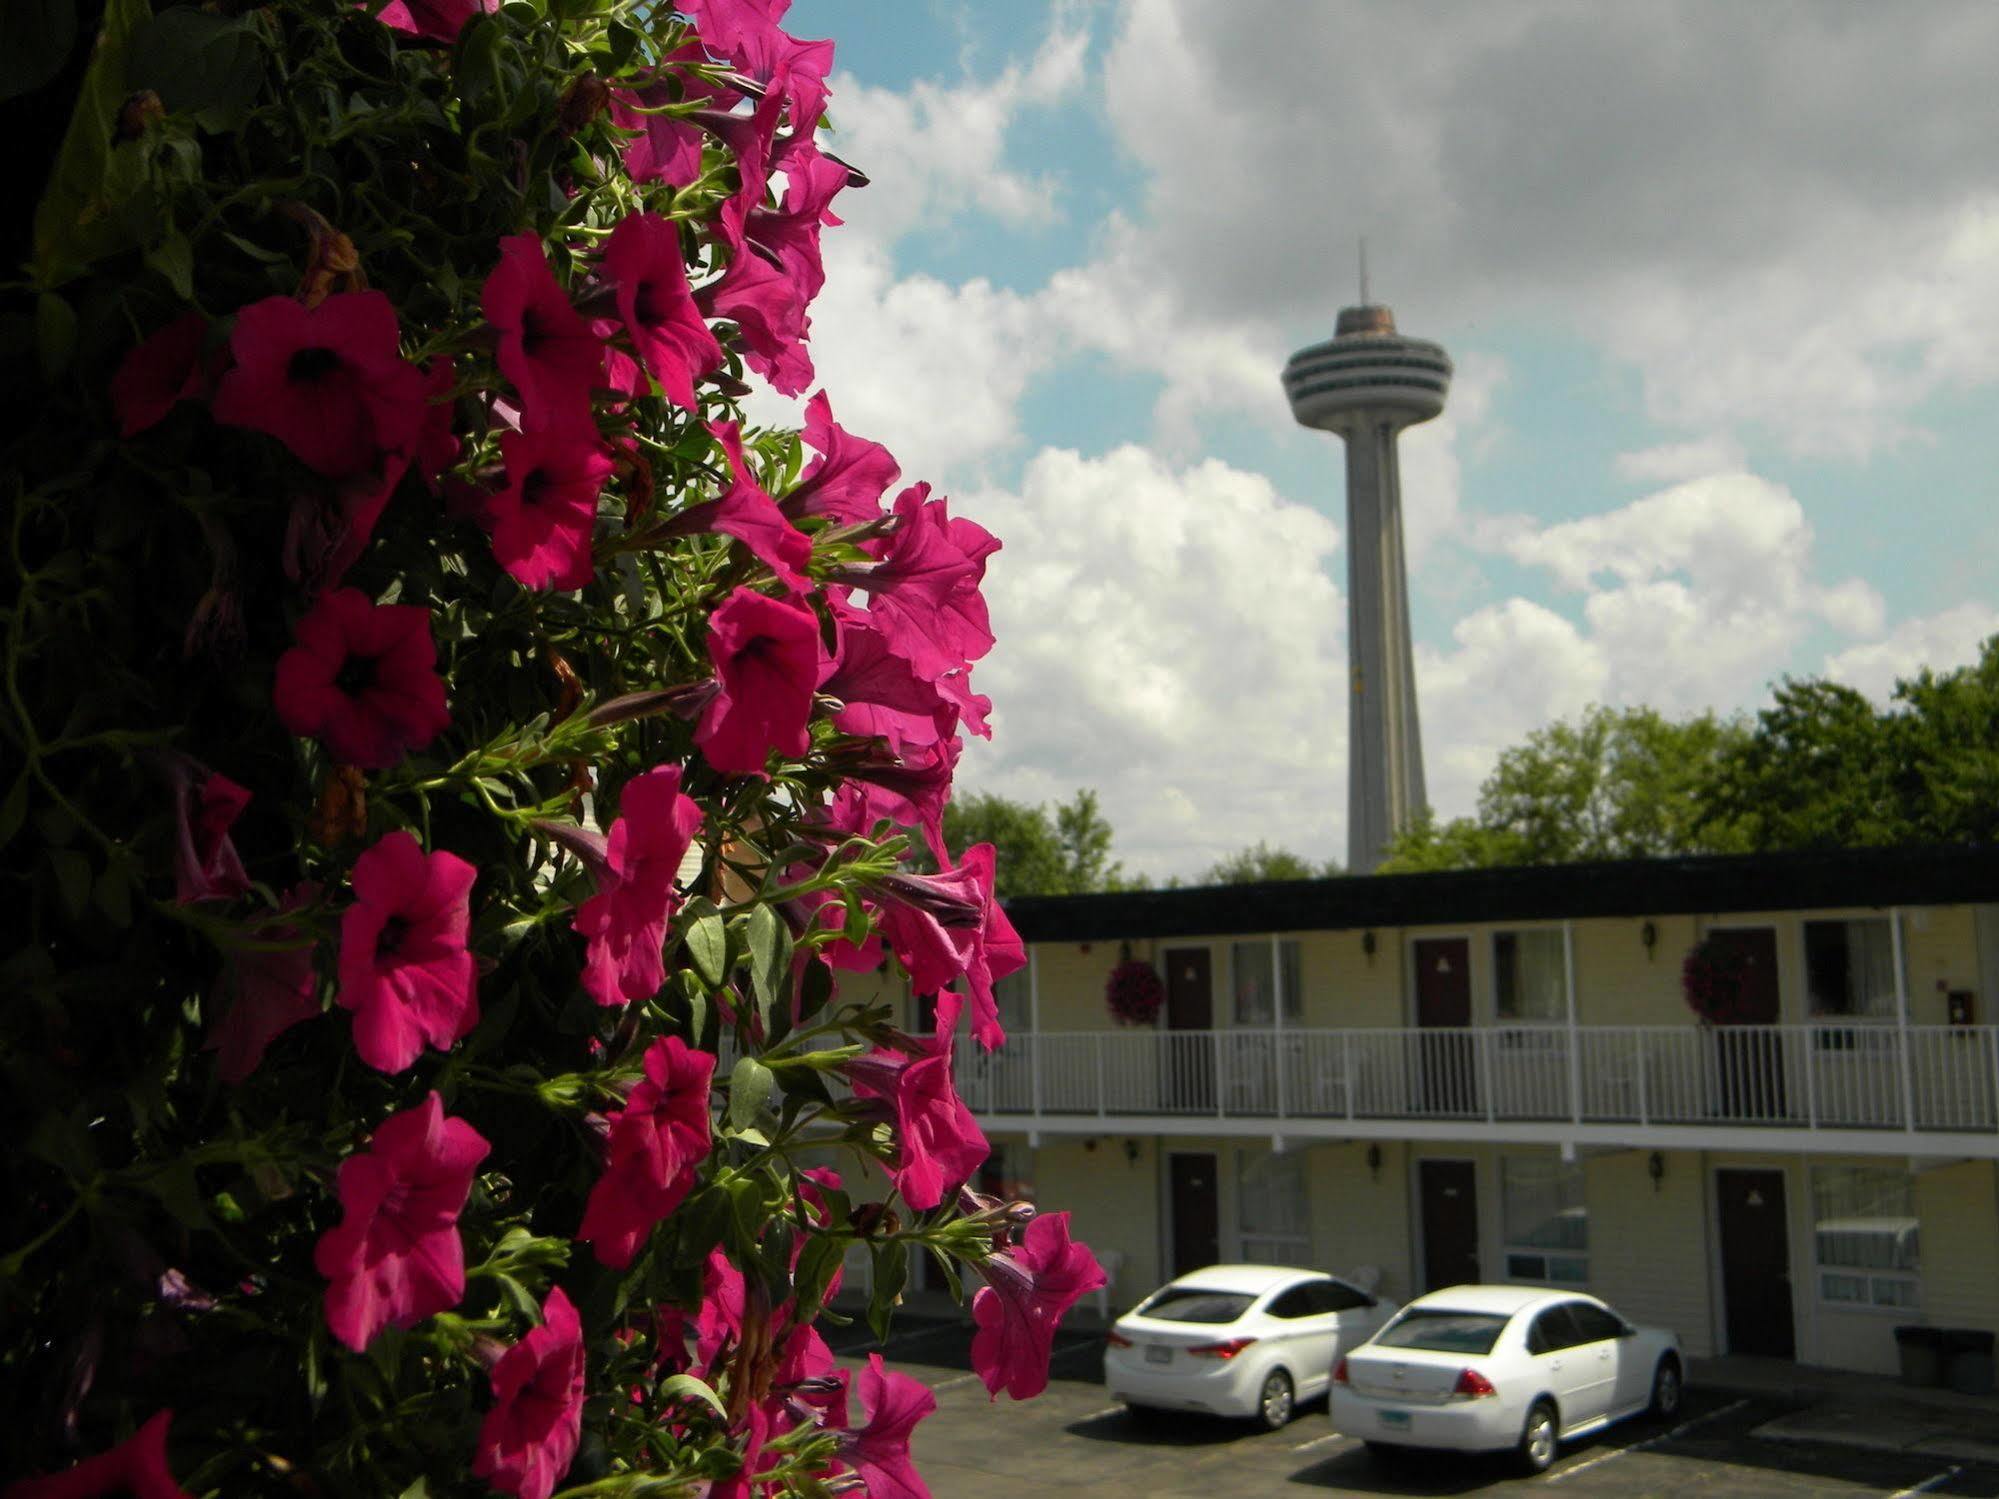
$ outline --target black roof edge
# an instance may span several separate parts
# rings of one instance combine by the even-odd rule
[[[1739,855],[1680,856],[1589,863],[1358,876],[1064,896],[1020,896],[1001,903],[1013,925],[1027,942],[1089,941],[1604,917],[1961,904],[1999,901],[1999,845],[1946,845],[1859,849],[1822,849]]]

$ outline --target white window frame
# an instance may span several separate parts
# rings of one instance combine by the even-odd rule
[[[1914,1174],[1885,1166],[1854,1167],[1814,1165],[1809,1171],[1807,1187],[1815,1299],[1821,1307],[1843,1312],[1891,1313],[1902,1317],[1921,1312],[1923,1302],[1920,1221],[1914,1213]],[[1916,1238],[1915,1267],[1908,1269],[1829,1264],[1821,1258],[1821,1223],[1851,1221],[1820,1218],[1819,1179],[1830,1171],[1866,1170],[1906,1177],[1912,1202],[1905,1223]],[[1865,1295],[1860,1297],[1828,1295],[1827,1286],[1833,1280],[1862,1282]],[[1908,1299],[1880,1299],[1884,1287],[1906,1287]]]

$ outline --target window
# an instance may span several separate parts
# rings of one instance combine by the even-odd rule
[[[1234,1024],[1245,1027],[1272,1026],[1276,1022],[1276,984],[1273,980],[1271,941],[1234,942],[1231,954],[1231,969],[1234,985]],[[1302,1019],[1299,944],[1295,941],[1282,941],[1275,944],[1280,957],[1277,979],[1281,981],[1284,1024],[1295,1025]]]
[[[1888,917],[1861,919],[1808,921],[1804,925],[1807,984],[1813,1015],[1893,1020],[1897,995],[1893,937]]]
[[[1423,1308],[1404,1311],[1373,1340],[1377,1346],[1415,1349],[1447,1353],[1489,1354],[1510,1319],[1505,1315],[1457,1311],[1440,1308]]]
[[[1319,1292],[1324,1282],[1310,1282],[1286,1289],[1274,1298],[1266,1309],[1270,1316],[1288,1320],[1320,1315],[1329,1310]]]
[[[1158,1320],[1196,1323],[1208,1325],[1223,1325],[1237,1321],[1255,1300],[1254,1295],[1184,1286],[1169,1286],[1135,1309],[1134,1314]]]
[[[1005,1202],[1024,1201],[1031,1203],[1035,1201],[1031,1149],[1022,1143],[1000,1143],[993,1146],[987,1159],[979,1169],[975,1181],[977,1191]]]
[[[1624,1334],[1625,1324],[1605,1308],[1585,1302],[1568,1303],[1568,1311],[1575,1327],[1579,1345],[1616,1339]]]
[[[1249,1152],[1239,1152],[1237,1203],[1239,1236],[1242,1258],[1252,1263],[1307,1266],[1311,1263],[1309,1209],[1303,1156],[1297,1154],[1252,1156]]]
[[[1501,1022],[1560,1023],[1567,1015],[1567,969],[1565,936],[1558,930],[1501,931],[1493,935],[1497,1016]]]
[[[1008,1035],[1028,1032],[1031,1026],[1029,974],[1023,967],[993,982],[992,990],[1001,1026]]]
[[[1914,1213],[1913,1175],[1891,1167],[1814,1167],[1811,1180],[1815,1221],[1815,1252],[1821,1300],[1830,1304],[1910,1310],[1920,1307],[1919,1222]]]
[[[1501,1162],[1504,1251],[1507,1279],[1570,1286],[1585,1284],[1588,1279],[1588,1222],[1581,1167],[1552,1157],[1506,1157]]]
[[[1323,1310],[1329,1313],[1372,1307],[1378,1304],[1375,1297],[1338,1279],[1315,1283],[1316,1288],[1323,1302]]]

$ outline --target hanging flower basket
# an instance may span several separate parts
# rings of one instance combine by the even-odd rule
[[[1704,1022],[1711,1024],[1732,1024],[1743,1020],[1742,999],[1746,968],[1742,953],[1707,937],[1690,949],[1683,963],[1682,974],[1683,994],[1690,1009]]]
[[[1164,1001],[1165,991],[1163,980],[1150,962],[1142,959],[1127,959],[1112,970],[1106,985],[1106,1005],[1113,1019],[1122,1024],[1140,1026],[1153,1024]]]

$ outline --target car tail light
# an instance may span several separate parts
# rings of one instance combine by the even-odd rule
[[[1113,1328],[1107,1331],[1105,1335],[1106,1341],[1109,1346],[1120,1348],[1129,1348],[1133,1346],[1132,1340],[1126,1337]]]
[[[1453,1398],[1475,1399],[1495,1396],[1497,1392],[1495,1387],[1486,1377],[1476,1370],[1468,1367],[1461,1371],[1452,1392]]]
[[[1332,1373],[1332,1382],[1341,1385],[1349,1385],[1348,1360],[1342,1356],[1338,1361]]]
[[[1200,1357],[1210,1357],[1222,1360],[1231,1359],[1255,1342],[1255,1338],[1245,1337],[1209,1344],[1196,1345],[1185,1349],[1189,1356]]]

